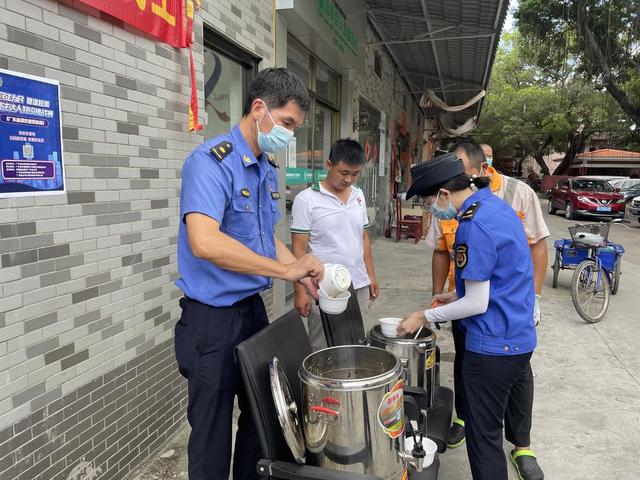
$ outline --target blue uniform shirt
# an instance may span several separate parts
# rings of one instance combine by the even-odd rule
[[[223,269],[206,260],[194,257],[189,245],[185,221],[187,213],[197,212],[211,217],[220,224],[221,231],[260,255],[276,259],[274,228],[279,218],[277,173],[264,152],[257,160],[237,125],[230,132],[205,142],[194,150],[186,160],[182,169],[182,185],[180,201],[180,222],[178,240],[178,264],[181,277],[175,283],[188,297],[215,307],[229,306],[242,299],[271,287],[272,279],[263,276],[242,274]]]
[[[486,313],[459,320],[465,332],[466,349],[473,352],[492,355],[517,355],[534,351],[536,344],[536,335],[533,317],[534,307],[534,287],[533,268],[529,245],[520,219],[510,206],[491,192],[489,188],[482,188],[469,197],[462,205],[459,225],[455,239],[454,259],[456,264],[455,284],[458,297],[465,295],[464,280],[481,281],[490,281],[490,295]]]

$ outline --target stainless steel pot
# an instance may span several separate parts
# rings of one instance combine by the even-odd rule
[[[305,359],[299,370],[302,389],[303,430],[307,449],[307,463],[328,469],[369,474],[388,480],[401,479],[405,469],[402,453],[404,453],[404,411],[400,362],[394,355],[382,349],[368,346],[342,346],[321,350],[312,354]]]
[[[424,326],[416,339],[412,333],[401,337],[388,337],[383,335],[379,324],[369,331],[369,344],[376,347],[383,348],[397,356],[400,360],[405,372],[404,377],[407,385],[421,388],[427,392],[429,409],[433,406],[435,386],[435,358],[436,334],[430,329]]]

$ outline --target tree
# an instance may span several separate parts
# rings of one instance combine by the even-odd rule
[[[482,117],[474,136],[483,142],[491,144],[497,151],[513,148],[521,144],[524,154],[533,156],[544,174],[550,173],[543,157],[550,147],[563,149],[566,136],[577,127],[571,123],[568,113],[570,106],[569,100],[558,88],[545,78],[544,74],[536,67],[525,63],[521,49],[520,38],[517,32],[506,32],[502,37],[500,47],[497,54]]]
[[[535,64],[547,71],[561,69],[568,59],[574,59],[576,70],[596,82],[601,84],[631,120],[640,128],[640,80],[638,80],[640,67],[640,2],[627,0],[521,0],[515,13],[516,24],[527,45],[525,49],[530,55]]]
[[[536,45],[527,41],[516,31],[503,34],[496,58],[483,114],[474,136],[498,149],[513,149],[517,145],[521,146],[525,156],[532,155],[545,175],[550,173],[543,156],[552,150],[565,153],[563,160],[553,173],[562,174],[567,170],[576,154],[580,152],[591,135],[596,132],[629,131],[630,123],[619,107],[603,88],[597,88],[590,76],[578,70],[574,58],[566,57],[557,68],[549,68],[532,63],[529,59],[537,57]]]

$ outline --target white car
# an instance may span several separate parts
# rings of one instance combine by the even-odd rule
[[[633,198],[633,200],[629,203],[628,208],[627,210],[629,215],[634,217],[638,219],[639,223],[640,221],[640,196]]]

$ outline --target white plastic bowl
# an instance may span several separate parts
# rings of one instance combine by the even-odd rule
[[[341,314],[346,310],[351,293],[348,291],[343,292],[334,297],[329,297],[321,288],[318,292],[319,298],[319,306],[321,310],[328,314]]]
[[[390,317],[380,318],[379,321],[381,329],[383,335],[389,337],[397,337],[397,328],[398,324],[402,321],[402,318]]]
[[[425,469],[429,467],[433,463],[436,451],[437,451],[437,446],[435,442],[425,436],[422,440],[422,445],[425,452],[425,456],[423,460],[422,468]],[[405,451],[407,455],[411,455],[414,445],[414,441],[412,437],[405,437]]]
[[[338,264],[325,263],[324,266],[324,275],[322,280],[319,285],[326,294],[331,297],[334,297],[347,290],[348,290],[351,283],[351,278],[349,270],[342,265]]]

